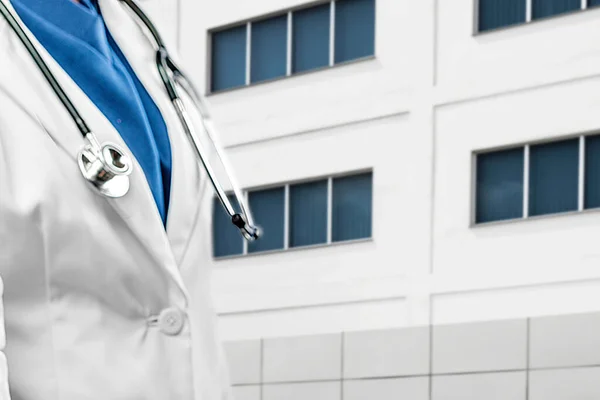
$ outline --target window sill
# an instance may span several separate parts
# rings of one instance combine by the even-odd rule
[[[369,243],[374,242],[373,237],[365,238],[335,242],[295,247],[291,247],[287,249],[280,249],[257,252],[218,257],[213,257],[214,262],[218,262],[239,259],[245,259],[249,257],[264,256],[279,254],[283,254],[292,252],[305,251],[317,249],[322,249],[334,247],[350,245],[362,243]]]
[[[282,76],[248,84],[206,93],[205,97],[210,97],[233,92],[263,85],[309,75],[317,73],[336,69],[357,64],[376,60],[376,55],[371,55],[365,57],[343,62],[329,66],[320,67],[309,70]]]
[[[507,225],[518,223],[524,223],[528,221],[539,221],[555,219],[567,217],[571,217],[581,215],[581,216],[595,214],[597,213],[600,214],[600,208],[592,208],[579,211],[569,211],[557,213],[534,216],[522,218],[518,218],[496,221],[487,222],[479,223],[471,223],[469,227],[473,229],[480,229],[488,227]]]

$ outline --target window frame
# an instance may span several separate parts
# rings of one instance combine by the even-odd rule
[[[246,68],[246,84],[242,86],[247,86],[258,83],[280,79],[286,76],[289,68],[288,64],[289,60],[289,35],[290,27],[289,14],[280,14],[272,17],[260,19],[247,24],[247,38],[249,38],[249,43],[247,40],[246,55],[247,53]],[[286,31],[284,40],[285,44],[284,60],[285,64],[283,74],[267,78],[259,79],[253,81],[253,70],[252,66],[253,61],[260,60],[260,58],[253,59],[252,56],[253,42],[255,38],[260,36],[254,36],[254,25],[273,20],[274,19],[280,19],[285,20],[285,27]],[[269,37],[273,37],[272,33],[271,31]]]
[[[473,36],[485,35],[486,34],[529,25],[535,23],[565,16],[578,14],[589,10],[600,9],[600,6],[589,6],[589,0],[581,0],[581,4],[579,9],[545,17],[533,19],[533,0],[525,0],[525,4],[526,8],[525,13],[525,21],[522,23],[503,26],[487,30],[479,30],[479,8],[481,0],[473,0]]]
[[[249,44],[249,35],[250,33],[247,27],[246,32],[246,53],[245,55],[246,59],[246,63],[245,80],[244,84],[231,87],[224,89],[213,91],[213,50],[214,40],[213,33],[217,33],[223,31],[239,27],[241,27],[241,23],[236,25],[233,25],[226,29],[222,29],[214,32],[207,36],[207,62],[208,62],[205,75],[205,81],[206,87],[205,91],[208,93],[219,93],[223,91],[227,91],[236,89],[241,88],[246,86],[248,81],[248,63],[249,53],[248,53],[250,49]]]
[[[243,196],[247,203],[249,192],[280,188],[284,187],[284,248],[278,249],[254,252],[248,252],[248,242],[240,236],[240,238],[243,242],[243,250],[241,254],[235,254],[215,257],[213,250],[211,254],[214,261],[228,260],[230,259],[250,257],[282,253],[292,251],[304,250],[365,242],[369,242],[374,240],[374,185],[372,186],[371,195],[371,236],[363,238],[340,241],[332,241],[332,233],[333,181],[334,179],[348,177],[370,173],[373,183],[375,175],[373,168],[367,168],[340,173],[324,175],[306,178],[282,183],[251,187],[243,189]],[[289,222],[290,212],[290,187],[294,185],[322,181],[327,179],[327,239],[325,243],[321,243],[301,246],[290,247],[290,226]],[[216,238],[213,235],[212,239],[213,243]],[[217,196],[213,196],[213,204],[215,204],[214,199]]]
[[[374,0],[375,28],[373,54],[339,63],[335,63],[335,3],[343,0],[316,0],[311,2],[292,7],[281,9],[265,14],[219,26],[208,29],[207,34],[207,39],[208,43],[206,57],[206,69],[205,96],[210,96],[265,84],[293,77],[305,75],[347,65],[377,59],[377,18],[378,0]],[[292,73],[293,20],[293,13],[299,11],[326,4],[330,4],[329,55],[329,64],[321,67],[299,72]],[[284,15],[287,15],[288,19],[287,28],[287,51],[286,75],[251,83],[251,45],[252,23]],[[213,34],[222,31],[241,26],[246,25],[247,32],[246,37],[247,42],[246,51],[246,83],[243,85],[215,91],[212,91],[212,78],[213,74],[212,65],[212,52]]]
[[[288,77],[289,77],[326,69],[334,66],[334,57],[335,51],[334,47],[335,33],[335,1],[326,1],[321,4],[313,4],[313,6],[296,9],[292,11],[288,11],[289,24],[288,51],[289,55],[288,64]],[[328,56],[326,64],[322,66],[312,68],[294,72],[294,60],[293,56],[294,52],[294,31],[295,27],[294,22],[294,13],[300,12],[329,5],[328,38]]]
[[[589,208],[585,208],[585,170],[586,166],[585,159],[585,145],[587,137],[592,137],[599,136],[600,132],[596,131],[586,132],[556,137],[517,143],[476,150],[471,152],[470,212],[469,219],[469,228],[476,228],[506,224],[522,221],[543,219],[596,212],[600,212],[600,207]],[[530,148],[533,146],[565,141],[578,138],[579,142],[577,205],[577,209],[568,211],[532,216],[529,215],[529,202]],[[515,149],[518,148],[524,148],[523,189],[523,212],[521,217],[503,220],[484,222],[476,222],[477,176],[477,157],[482,154],[491,153],[506,150]]]
[[[523,148],[523,190],[524,194],[522,215],[526,215],[528,211],[529,185],[529,145],[517,145],[515,146],[505,146],[479,151],[472,152],[471,161],[471,186],[470,199],[471,203],[470,212],[470,220],[469,225],[472,227],[489,224],[497,224],[515,221],[523,219],[525,217],[498,220],[486,222],[477,222],[477,201],[478,157],[480,155],[505,151]]]

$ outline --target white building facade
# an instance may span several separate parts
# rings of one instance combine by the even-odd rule
[[[244,188],[257,189],[372,170],[372,234],[365,240],[214,259],[216,305],[222,319],[222,334],[227,340],[461,322],[600,310],[600,213],[582,206],[585,169],[581,156],[577,161],[577,209],[482,224],[476,223],[476,153],[505,148],[534,148],[537,143],[593,135],[600,127],[600,41],[594,40],[600,32],[600,10],[583,0],[578,10],[537,20],[534,14],[540,0],[523,0],[525,22],[481,32],[478,25],[480,5],[474,0],[374,0],[374,55],[300,74],[291,73],[291,55],[287,55],[285,76],[214,93],[211,89],[211,32],[280,16],[332,2],[309,3],[289,0],[204,2],[182,0],[178,6],[176,35],[183,59],[206,95],[208,106]],[[526,181],[521,191],[530,189]]]
[[[409,398],[458,399],[482,398],[501,388],[520,388],[496,398],[512,399],[600,398],[599,369],[564,370],[565,375],[551,376],[544,369],[600,365],[599,343],[578,333],[600,330],[598,314],[562,323],[544,317],[600,311],[600,139],[600,8],[595,0],[344,0],[310,2],[294,0],[218,1],[179,0],[176,7],[162,3],[162,16],[179,28],[168,33],[201,89],[242,186],[249,192],[281,188],[283,203],[259,208],[282,214],[282,241],[276,250],[252,252],[245,246],[224,257],[214,257],[214,292],[223,338],[232,343],[231,357],[248,368],[232,365],[240,399],[373,398],[374,392],[423,393]],[[335,179],[359,174],[371,179],[370,227],[360,240],[335,241]],[[324,181],[327,204],[324,239],[310,246],[292,246],[291,200],[294,184]],[[314,7],[328,8],[325,43],[314,41],[314,48],[327,49],[327,59],[313,70],[296,73],[298,48],[313,49],[305,43],[296,45],[295,15]],[[349,2],[373,3],[373,44],[371,53],[337,63],[336,23],[354,25],[349,44],[370,30],[368,23],[335,16]],[[385,382],[385,388],[351,379],[386,376],[381,370],[404,367],[386,363],[382,342],[408,349],[427,347],[405,375],[430,377],[425,381]],[[323,371],[325,361],[312,365],[303,352],[342,362],[342,374],[305,376],[278,372],[277,354],[285,360],[304,365],[304,370]],[[450,367],[441,359],[463,340],[465,358],[486,357],[483,348],[498,347],[486,356],[502,365]],[[215,34],[236,29],[244,57],[217,59]],[[583,343],[582,360],[564,361],[573,354],[558,355],[549,361],[547,352],[561,347],[552,337]],[[503,370],[474,381],[448,381],[433,375]],[[270,386],[264,382],[334,382],[330,388]],[[544,384],[575,379],[584,392]],[[477,394],[446,396],[458,387],[484,388]],[[500,332],[503,336],[477,348],[477,338]],[[470,333],[453,339],[452,326],[469,326]],[[379,373],[362,376],[360,368],[371,363]],[[431,326],[448,326],[449,332],[433,337]],[[408,333],[425,327],[430,333],[420,340]],[[313,41],[322,25],[315,26],[304,33]],[[528,344],[517,352],[503,351],[515,347],[511,341]],[[270,28],[260,31],[261,22],[277,19]],[[285,56],[267,56],[281,45]],[[217,82],[214,74],[238,74]],[[375,329],[378,333],[369,339],[360,336]],[[485,322],[505,324],[496,329]],[[383,358],[368,359],[379,351]]]

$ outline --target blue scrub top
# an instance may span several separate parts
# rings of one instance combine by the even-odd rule
[[[107,29],[100,13],[96,0],[81,0],[80,4],[72,0],[10,0],[22,20],[37,39],[114,126],[138,161],[147,179],[164,225],[166,225],[171,179],[171,149],[166,125],[159,110],[139,80]]]

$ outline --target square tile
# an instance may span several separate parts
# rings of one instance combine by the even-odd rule
[[[530,324],[530,367],[534,368],[600,365],[600,312],[591,314],[579,314],[575,315],[532,318]]]
[[[256,386],[236,386],[232,387],[233,396],[235,400],[261,400],[260,386]]]
[[[263,386],[263,400],[341,400],[341,386],[340,382],[324,382],[322,383],[306,383],[284,384],[271,384]]]
[[[393,329],[389,330],[346,333],[344,340],[344,378],[380,377],[410,375],[429,375],[429,353],[430,341],[429,337],[430,327],[419,327],[417,328]]]
[[[436,376],[432,377],[432,400],[526,400],[526,372],[522,372],[485,373],[458,375]]]
[[[344,400],[399,400],[403,399],[418,400],[429,400],[429,378],[423,377],[416,378],[402,378],[376,379],[345,381],[343,394]]]
[[[574,368],[562,370],[554,370],[530,371],[530,391],[529,400],[595,400],[600,399],[600,366],[593,368]]]
[[[263,361],[264,369],[263,382],[283,382],[341,379],[341,334],[334,335],[323,335],[285,338],[265,339],[264,344],[264,357]]]
[[[240,384],[245,384],[260,383],[261,354],[261,344],[260,340],[253,340],[249,341],[244,341],[228,342],[224,343],[224,348],[228,364],[231,382],[233,385]]]
[[[433,374],[448,373],[490,371],[526,369],[527,320],[508,320],[441,326],[433,326]]]

